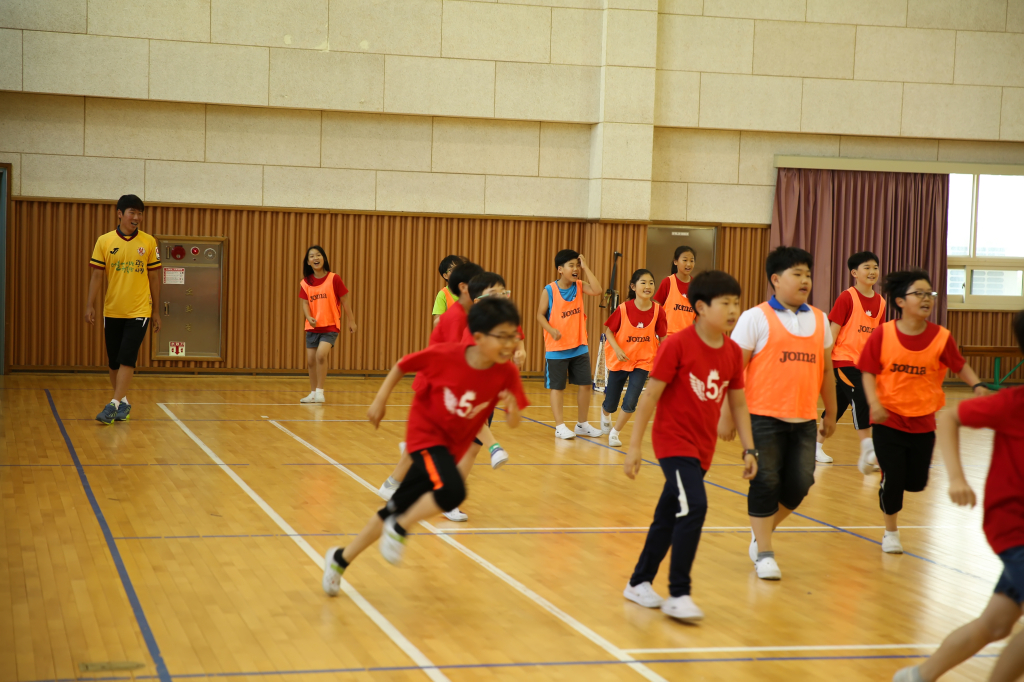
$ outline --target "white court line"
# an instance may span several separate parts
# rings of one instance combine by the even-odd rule
[[[240,486],[246,493],[284,532],[290,536],[319,569],[323,570],[323,558],[267,503],[231,469],[201,440],[162,403],[157,403],[160,408],[183,430],[187,436],[201,448],[208,457],[212,460]],[[401,649],[418,665],[429,678],[435,682],[450,682],[448,678],[414,645],[371,604],[346,581],[341,579],[341,590]]]
[[[827,651],[864,651],[887,650],[928,649],[937,649],[940,644],[878,644],[876,645],[836,645],[733,647],[675,648],[627,649],[627,653],[644,655],[655,654],[751,653],[764,652],[804,652]],[[984,648],[1001,648],[1006,645],[1000,642],[991,644]]]
[[[512,527],[504,528],[500,527],[478,528],[474,527],[456,528],[438,528],[438,534],[448,533],[471,532],[491,532],[502,531],[513,532],[536,531],[625,531],[648,530],[647,526],[642,527]],[[739,531],[750,530],[750,526],[703,526],[702,531]],[[821,532],[834,532],[830,527],[814,526],[787,526],[782,528],[782,532],[793,530],[811,530]],[[973,526],[901,526],[900,529],[977,529]],[[884,529],[886,526],[837,526],[835,527],[844,530],[869,529],[874,530]]]
[[[595,644],[619,661],[625,662],[627,666],[651,682],[668,682],[668,681],[598,634],[496,566],[452,538],[431,524],[425,521],[420,524],[428,530],[521,593]],[[273,420],[267,421],[291,437],[377,495],[377,488],[334,460],[314,446]]]

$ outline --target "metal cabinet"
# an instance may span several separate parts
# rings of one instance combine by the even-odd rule
[[[704,270],[716,269],[716,227],[681,225],[648,225],[647,242],[647,261],[646,268],[650,270],[658,283],[671,274],[672,260],[675,250],[679,246],[686,245],[694,248],[696,264],[693,273],[695,275]]]
[[[192,237],[156,235],[163,267],[159,306],[162,319],[161,331],[152,335],[152,358],[157,359],[183,359],[217,361],[223,360],[226,325],[226,271],[227,239],[223,237]]]

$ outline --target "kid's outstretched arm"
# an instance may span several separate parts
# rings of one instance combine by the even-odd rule
[[[379,427],[379,424],[385,415],[387,400],[397,383],[403,378],[405,374],[401,369],[398,362],[396,362],[385,379],[368,410],[367,419],[374,425],[375,429]]]
[[[959,432],[960,422],[956,406],[939,412],[937,423],[937,431],[939,446],[949,478],[949,497],[956,505],[973,507],[976,503],[975,493],[967,482],[962,468],[959,445]]]
[[[667,385],[664,381],[650,378],[646,388],[642,395],[634,415],[634,426],[624,465],[624,474],[631,479],[635,479],[639,472],[642,461],[642,440],[649,421]]]

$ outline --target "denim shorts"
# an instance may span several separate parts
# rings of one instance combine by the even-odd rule
[[[998,555],[1004,564],[1004,569],[994,589],[994,593],[1006,595],[1020,605],[1024,602],[1024,544],[1007,550]]]
[[[796,509],[806,496],[814,481],[815,462],[816,422],[812,420],[794,423],[786,422],[772,417],[751,415],[751,424],[755,446],[759,453],[758,472],[749,485],[748,504],[748,515],[755,517],[770,517],[778,511],[780,504],[791,510]]]
[[[336,332],[315,333],[311,331],[306,331],[306,349],[314,349],[318,348],[321,341],[328,342],[333,348],[340,333]]]
[[[622,370],[618,371],[609,371],[607,383],[605,390],[605,398],[602,405],[604,412],[611,414],[617,411],[623,388],[626,387],[625,395],[622,399],[621,406],[624,413],[634,413],[649,374],[648,370],[637,368],[631,371]],[[626,386],[628,378],[628,388]]]

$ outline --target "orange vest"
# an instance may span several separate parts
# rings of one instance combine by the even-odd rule
[[[853,300],[853,310],[849,319],[843,327],[834,342],[832,353],[832,361],[846,361],[856,363],[871,334],[884,318],[886,303],[882,299],[877,317],[868,316],[860,300],[860,296],[855,287],[850,287],[848,291]]]
[[[669,288],[669,292],[666,298],[665,306],[667,319],[667,335],[681,331],[693,325],[696,315],[695,311],[687,296],[679,292],[677,281],[671,281]],[[673,280],[677,279],[675,274],[668,277]]]
[[[545,351],[549,352],[573,349],[587,344],[586,316],[583,310],[583,294],[581,282],[576,282],[576,295],[573,301],[569,302],[564,300],[560,295],[557,281],[550,284],[552,291],[552,301],[549,312],[549,324],[561,333],[561,338],[557,341],[544,329]]]
[[[452,293],[450,289],[446,286],[442,290],[444,294],[445,302],[445,307],[446,311],[450,306],[459,299]]]
[[[650,371],[659,343],[655,333],[660,310],[660,306],[654,301],[653,306],[653,318],[650,327],[644,328],[635,327],[630,321],[626,311],[626,303],[621,304],[618,309],[620,313],[620,325],[618,330],[615,334],[615,340],[628,357],[627,361],[620,361],[610,344],[605,345],[606,366],[609,371],[631,371],[638,368]]]
[[[824,374],[824,325],[821,311],[811,306],[815,321],[815,331],[810,337],[800,337],[789,332],[780,320],[775,310],[767,302],[759,305],[769,323],[769,336],[766,346],[752,358],[745,371],[745,392],[750,413],[784,420],[789,419],[815,420],[818,416],[817,405]]]
[[[310,286],[305,278],[302,279],[300,286],[307,296],[311,315],[316,319],[318,327],[334,326],[340,329],[340,320],[339,301],[334,292],[333,279],[338,276],[330,271],[323,282],[317,286]],[[311,330],[315,328],[306,320],[304,329]]]
[[[905,417],[918,417],[933,414],[945,405],[945,397],[942,386],[948,368],[940,359],[950,334],[949,330],[942,328],[927,348],[921,351],[910,351],[900,343],[894,320],[882,325],[883,338],[880,360],[882,372],[876,376],[876,388],[878,399],[886,409]]]

